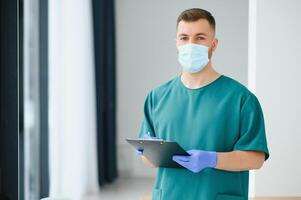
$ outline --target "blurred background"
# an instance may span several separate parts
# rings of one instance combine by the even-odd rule
[[[299,112],[301,112],[300,71],[301,34],[300,17],[301,1],[295,0],[185,0],[151,0],[19,0],[15,1],[1,0],[0,13],[1,62],[0,85],[1,92],[0,157],[0,191],[1,199],[17,199],[34,200],[48,197],[55,198],[94,200],[100,199],[117,200],[121,199],[130,200],[150,196],[154,182],[156,170],[145,167],[131,146],[125,142],[125,138],[135,138],[142,120],[144,100],[148,91],[180,74],[181,68],[177,61],[177,53],[175,42],[177,17],[185,9],[197,7],[210,11],[216,19],[219,45],[213,57],[213,65],[218,71],[239,81],[256,94],[262,106],[265,118],[267,136],[271,157],[259,171],[252,171],[250,177],[250,197],[301,198],[301,160],[300,151],[301,133]]]

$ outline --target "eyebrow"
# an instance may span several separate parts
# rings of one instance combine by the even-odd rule
[[[207,34],[203,33],[198,33],[194,36],[207,36]],[[181,33],[183,34],[179,34],[178,37],[185,36],[189,36],[187,34]]]
[[[207,34],[203,33],[199,33],[195,35],[198,36],[202,36],[200,35],[207,36]]]

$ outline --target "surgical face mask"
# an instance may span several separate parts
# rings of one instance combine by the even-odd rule
[[[200,71],[207,65],[209,61],[208,54],[208,47],[203,45],[195,44],[189,43],[191,44],[182,45],[178,47],[178,60],[179,62],[182,66],[185,71],[192,73],[196,73]]]

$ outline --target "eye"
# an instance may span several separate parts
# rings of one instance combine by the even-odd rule
[[[205,40],[205,38],[203,37],[197,37],[197,40]]]
[[[182,41],[185,41],[189,38],[187,37],[180,37],[181,42]]]

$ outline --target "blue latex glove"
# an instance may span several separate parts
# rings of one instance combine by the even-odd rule
[[[143,136],[143,139],[156,140],[163,140],[157,137],[153,137],[148,134],[150,133],[146,134]],[[143,155],[143,149],[137,149],[136,151],[136,155],[141,155],[139,156]]]
[[[194,150],[189,150],[191,151],[186,151],[191,155],[189,156],[185,156],[175,155],[173,156],[173,160],[182,166],[186,168],[195,173],[197,173],[201,171],[206,168],[213,168],[216,166],[217,162],[217,153],[215,152],[210,151]]]
[[[148,134],[145,134],[143,137],[143,139],[156,140],[163,140],[158,137],[153,137]]]
[[[136,151],[136,155],[141,155],[139,156],[143,155],[143,149],[137,149]]]

